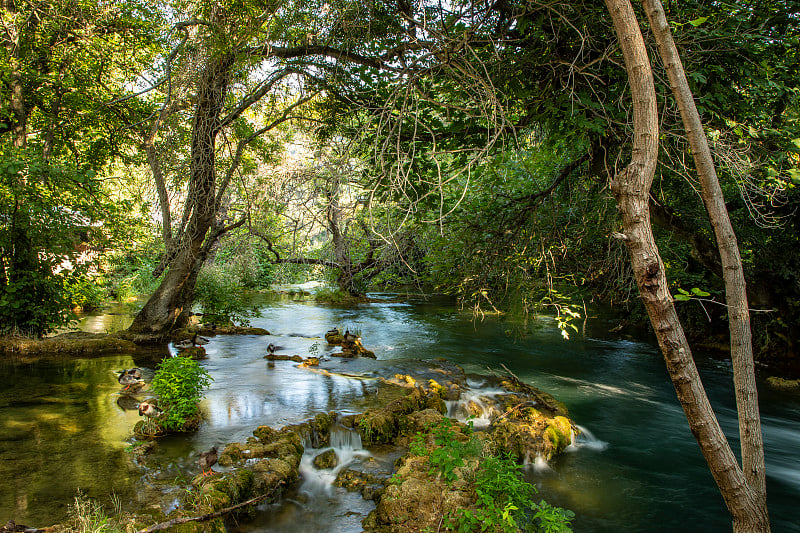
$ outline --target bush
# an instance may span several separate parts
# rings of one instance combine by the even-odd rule
[[[314,293],[314,298],[317,302],[328,303],[336,305],[348,305],[361,302],[361,299],[350,294],[346,291],[336,288],[323,288]]]
[[[213,380],[207,371],[194,360],[189,357],[178,355],[163,360],[155,372],[151,387],[152,391],[159,396],[159,406],[166,414],[160,422],[167,430],[181,430],[186,422],[200,412],[198,402],[202,399],[204,390],[208,387]]]
[[[249,304],[238,279],[232,274],[215,265],[203,269],[199,275],[195,289],[195,300],[201,307],[205,322],[213,322],[219,325],[237,325],[249,326],[250,318],[260,316],[258,308]]]
[[[533,499],[538,490],[522,478],[519,471],[521,467],[510,456],[480,455],[481,443],[474,437],[466,442],[459,438],[449,418],[445,418],[429,429],[433,439],[433,446],[428,446],[424,435],[419,432],[411,442],[410,452],[416,455],[427,456],[431,475],[438,475],[450,485],[458,479],[458,470],[465,466],[465,458],[478,458],[478,464],[472,476],[471,486],[475,494],[475,508],[460,509],[446,517],[446,526],[459,532],[488,531],[509,533],[521,530],[548,533],[571,533],[570,522],[575,515],[571,511],[552,506],[543,500],[536,504]]]

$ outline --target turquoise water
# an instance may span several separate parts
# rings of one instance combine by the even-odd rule
[[[515,374],[566,403],[574,420],[597,439],[528,473],[546,500],[576,512],[575,531],[730,531],[729,517],[686,422],[655,344],[611,337],[603,320],[589,321],[586,336],[575,334],[566,342],[548,318],[523,323],[493,317],[477,321],[456,309],[450,300],[413,298],[397,301],[389,295],[374,295],[383,301],[342,309],[299,301],[278,300],[267,303],[253,325],[268,328],[272,336],[214,337],[206,347],[209,358],[201,362],[215,379],[202,405],[207,421],[195,435],[163,439],[155,455],[157,467],[143,472],[124,450],[137,415],[119,389],[114,371],[135,365],[150,370],[156,365],[154,355],[122,354],[97,359],[24,364],[0,363],[0,377],[6,385],[0,391],[0,476],[9,481],[0,493],[0,522],[9,519],[42,527],[62,520],[77,487],[107,503],[114,492],[123,506],[168,505],[178,497],[159,491],[164,482],[196,473],[197,453],[215,444],[243,440],[260,424],[279,426],[304,420],[320,411],[359,412],[372,404],[379,382],[372,378],[420,365],[419,360],[443,357],[462,365],[468,373],[484,374],[505,364]],[[772,531],[800,531],[795,503],[800,495],[800,397],[760,387]],[[314,531],[359,531],[357,518],[371,508],[336,489],[320,500],[297,497],[282,507],[264,507],[262,516],[238,531],[283,531],[294,519],[313,524]],[[322,363],[340,374],[324,374],[279,361],[271,368],[263,358],[268,343],[280,345],[279,353],[325,356],[329,348],[320,335],[334,326],[360,330],[364,345],[375,352],[379,360],[333,361]],[[713,404],[734,447],[738,446],[730,364],[698,353],[697,361]],[[106,329],[99,317],[91,328]]]

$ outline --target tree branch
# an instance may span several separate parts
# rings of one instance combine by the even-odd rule
[[[250,499],[244,502],[222,509],[218,511],[195,517],[185,517],[177,518],[154,525],[139,531],[136,533],[152,533],[156,531],[160,531],[184,523],[200,521],[205,521],[220,517],[231,512],[244,507],[258,503],[273,495],[285,483],[282,481],[274,488],[269,492]]]

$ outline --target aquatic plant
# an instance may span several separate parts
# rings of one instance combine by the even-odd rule
[[[210,384],[213,379],[208,372],[193,359],[185,356],[178,355],[163,360],[155,372],[151,386],[151,390],[159,396],[159,406],[166,414],[159,422],[168,430],[181,430],[189,420],[199,415],[199,407],[198,403],[203,396],[203,392]]]

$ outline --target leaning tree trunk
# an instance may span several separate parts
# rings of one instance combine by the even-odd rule
[[[715,235],[720,254],[725,285],[729,319],[731,351],[740,435],[743,473],[760,513],[748,518],[747,531],[769,531],[767,508],[764,453],[755,376],[746,285],[736,236],[729,217],[705,133],[676,47],[661,2],[657,0],[644,0],[644,5],[687,133],[701,185],[701,192]]]
[[[629,0],[606,0],[623,54],[632,92],[634,121],[634,138],[631,163],[614,177],[611,187],[621,213],[623,232],[616,236],[626,243],[640,294],[653,326],[671,379],[690,426],[733,518],[734,529],[738,532],[765,531],[763,511],[754,497],[710,405],[669,292],[663,264],[653,236],[649,215],[648,199],[657,161],[658,145],[658,120],[654,84],[648,56],[635,14]]]
[[[178,249],[160,285],[137,315],[129,329],[133,333],[143,333],[155,336],[164,336],[173,328],[185,325],[189,315],[197,274],[198,263],[205,256],[201,252],[205,240],[218,212],[216,196],[215,140],[220,128],[220,116],[228,86],[233,59],[229,54],[216,58],[210,59],[198,82],[198,101],[193,121],[189,189],[187,200],[191,214],[186,228],[177,245]]]

